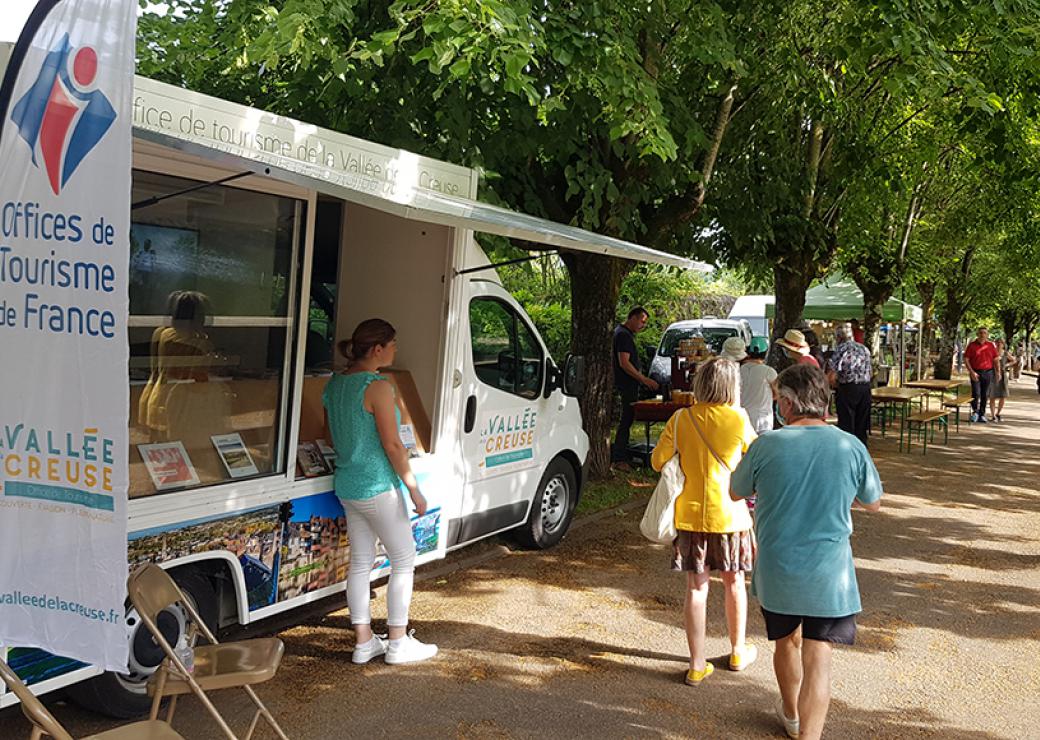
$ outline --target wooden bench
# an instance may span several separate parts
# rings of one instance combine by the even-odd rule
[[[959,432],[959,424],[960,410],[961,406],[968,405],[969,407],[973,397],[969,394],[960,394],[953,398],[948,398],[943,401],[943,407],[947,409],[952,409],[955,414],[955,430]]]
[[[929,437],[934,435],[935,424],[938,423],[942,425],[944,432],[944,444],[948,444],[948,417],[951,411],[945,410],[924,410],[908,415],[904,418],[900,436],[900,451],[902,451],[904,432],[906,437],[906,451],[910,452],[910,447],[915,433],[920,434],[923,442],[923,454],[926,454]]]

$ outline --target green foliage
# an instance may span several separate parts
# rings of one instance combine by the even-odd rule
[[[145,13],[140,22],[139,67],[144,74],[369,139],[484,170],[481,198],[540,216],[729,265],[728,288],[706,285],[699,277],[612,263],[607,270],[591,270],[572,254],[567,269],[554,257],[500,270],[503,280],[529,310],[556,356],[575,344],[602,368],[608,357],[607,316],[640,302],[650,308],[653,325],[640,339],[648,346],[667,322],[701,310],[688,296],[776,290],[779,331],[800,320],[804,290],[836,263],[877,300],[902,283],[936,285],[937,305],[948,321],[971,310],[999,313],[1002,307],[982,308],[991,255],[1026,250],[1033,238],[1039,74],[1040,0],[971,3],[966,0],[798,0],[786,3],[682,0],[533,3],[528,0],[168,0],[167,14]],[[584,415],[597,446],[604,436],[606,388],[599,387]],[[514,256],[520,251],[491,239],[493,253]],[[592,382],[605,387],[607,373],[596,372]],[[572,322],[573,294],[582,302]],[[599,311],[584,310],[600,296]]]
[[[629,273],[623,284],[616,314],[619,323],[625,320],[630,309],[638,305],[648,309],[649,318],[646,328],[635,337],[641,357],[645,357],[649,349],[657,347],[667,326],[677,320],[689,318],[699,318],[696,299],[712,292],[712,285],[700,274],[654,265],[640,265]]]

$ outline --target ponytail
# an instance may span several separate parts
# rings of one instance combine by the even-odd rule
[[[375,318],[363,321],[358,325],[350,339],[340,341],[337,345],[337,349],[347,362],[348,368],[364,358],[377,346],[387,346],[396,336],[396,331],[390,323],[381,319]]]

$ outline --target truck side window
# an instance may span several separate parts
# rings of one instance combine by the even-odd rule
[[[519,316],[516,316],[517,338],[520,360],[520,372],[517,381],[517,394],[527,398],[537,398],[542,389],[542,372],[545,364],[541,347],[532,331]]]
[[[474,368],[477,376],[482,382],[500,390],[528,398],[536,398],[541,391],[544,360],[542,350],[534,334],[513,309],[501,301],[491,298],[477,298],[470,303],[470,326]]]

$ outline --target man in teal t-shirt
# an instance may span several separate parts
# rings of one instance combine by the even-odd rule
[[[788,422],[783,429],[766,434],[753,443],[731,478],[732,497],[747,498],[756,495],[756,528],[758,551],[751,592],[761,604],[769,639],[776,641],[775,669],[783,703],[777,711],[789,735],[804,738],[820,737],[829,703],[831,643],[852,644],[855,636],[855,614],[862,610],[849,538],[853,530],[851,507],[879,510],[882,491],[878,473],[864,445],[855,437],[825,423],[830,389],[821,370],[807,365],[796,365],[779,374],[774,387],[780,413]]]

